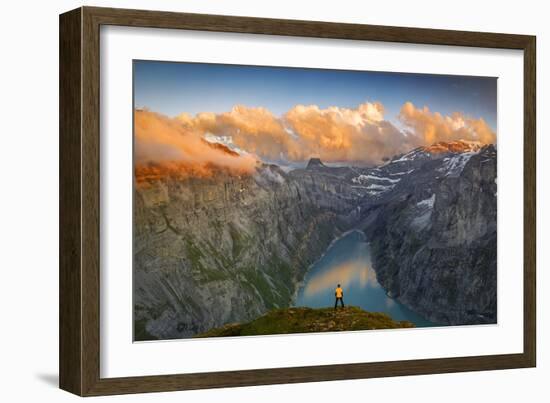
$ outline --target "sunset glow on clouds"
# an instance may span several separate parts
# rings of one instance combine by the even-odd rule
[[[249,173],[253,171],[257,163],[256,157],[249,155],[237,155],[223,147],[217,147],[207,142],[203,137],[204,133],[191,128],[187,128],[176,120],[148,111],[136,111],[134,116],[135,160],[138,165],[145,165],[149,163],[162,163],[177,164],[179,169],[183,167],[188,167],[193,175],[207,176],[213,166],[229,169],[236,172]]]
[[[479,141],[486,144],[496,142],[496,135],[482,118],[473,118],[457,112],[447,116],[407,102],[401,108],[398,119],[404,129],[399,128],[384,117],[384,106],[380,103],[365,102],[354,108],[328,107],[323,109],[316,105],[296,105],[281,116],[276,116],[266,108],[237,105],[227,112],[219,113],[202,112],[192,116],[183,112],[174,119],[153,112],[136,110],[135,117],[136,161],[140,163],[153,162],[175,162],[197,166],[214,165],[244,172],[252,171],[259,160],[280,163],[297,163],[306,161],[313,157],[319,157],[326,162],[344,162],[359,165],[379,164],[385,158],[409,151],[413,148],[442,141],[449,141],[461,139]],[[227,152],[224,147],[213,147],[204,138],[229,138],[230,147],[241,151],[239,155]]]
[[[423,138],[423,145],[429,145],[439,141],[453,141],[462,139],[467,140],[475,140],[485,144],[494,144],[496,141],[496,135],[483,119],[474,119],[457,112],[454,113],[450,116],[444,116],[437,112],[432,112],[426,106],[422,108],[417,108],[410,102],[406,102],[401,109],[399,116],[400,120],[408,127],[408,131],[411,135]]]

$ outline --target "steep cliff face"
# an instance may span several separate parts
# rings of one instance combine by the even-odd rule
[[[459,153],[448,152],[422,163],[416,163],[416,174],[407,181],[400,183],[394,190],[391,198],[370,210],[372,224],[367,229],[371,243],[374,266],[379,281],[389,294],[425,317],[439,324],[457,324],[496,323],[496,212],[496,150],[492,145],[478,150]],[[426,163],[434,174],[427,175]]]
[[[312,190],[277,167],[267,165],[259,168],[254,175],[237,176],[222,172],[208,178],[179,178],[172,175],[158,176],[152,179],[140,178],[136,191],[134,206],[134,296],[135,336],[136,340],[186,337],[231,322],[251,320],[271,309],[288,306],[308,266],[321,255],[342,225],[336,213],[346,207],[334,202],[335,209],[320,208]]]

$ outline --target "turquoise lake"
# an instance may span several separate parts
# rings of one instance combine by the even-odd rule
[[[429,321],[388,296],[377,280],[375,271],[372,269],[370,247],[363,233],[359,231],[351,231],[332,243],[322,258],[317,261],[309,270],[305,277],[304,282],[298,293],[295,305],[315,308],[328,307],[333,307],[335,300],[334,292],[337,284],[341,284],[344,291],[344,304],[358,306],[367,311],[388,313],[394,320],[407,320],[419,327],[435,326],[435,324]]]

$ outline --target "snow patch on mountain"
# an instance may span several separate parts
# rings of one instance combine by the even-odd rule
[[[217,144],[221,144],[227,147],[231,150],[241,155],[248,155],[249,153],[235,145],[233,141],[233,137],[224,135],[220,136],[209,133],[206,133],[203,138],[210,143]]]
[[[371,185],[366,186],[365,189],[367,190],[367,194],[371,195],[372,196],[379,196],[391,190],[396,186],[394,185],[369,184]]]
[[[416,204],[418,205],[416,206],[423,207],[433,208],[435,201],[436,194],[431,194],[433,195],[429,198],[422,200]]]
[[[399,172],[389,173],[389,175],[394,176],[407,175],[415,171],[413,170],[415,169],[411,169],[407,171]]]
[[[443,164],[437,171],[445,174],[445,176],[456,176],[460,175],[466,165],[472,156],[476,155],[479,151],[473,151],[471,152],[467,152],[460,154],[454,155],[451,157],[447,157],[443,159]]]
[[[424,151],[420,148],[417,148],[407,153],[400,157],[401,158],[391,160],[389,163],[390,164],[402,162],[412,161],[418,158],[428,156],[429,154]]]
[[[398,179],[393,179],[389,178],[376,176],[368,174],[360,174],[360,175],[351,179],[353,183],[362,184],[363,184],[372,180],[377,181],[384,181],[392,183],[396,183],[400,181],[402,179],[396,178]]]
[[[428,198],[422,200],[416,203],[417,210],[419,215],[412,220],[410,226],[416,230],[422,230],[428,226],[430,222],[435,201],[436,197],[435,193]]]

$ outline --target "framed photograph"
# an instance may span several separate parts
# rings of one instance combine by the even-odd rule
[[[60,15],[60,388],[84,396],[532,367],[536,364],[535,283],[535,111],[535,36],[83,7]]]

